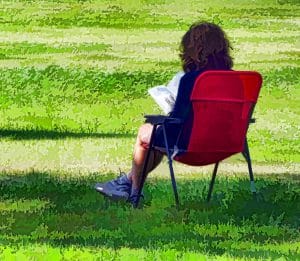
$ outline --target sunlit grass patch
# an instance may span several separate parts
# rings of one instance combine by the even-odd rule
[[[131,156],[135,139],[132,135],[127,136],[116,133],[90,134],[86,134],[86,139],[83,134],[77,134],[79,138],[76,138],[76,133],[66,133],[36,132],[35,136],[36,140],[33,140],[34,132],[30,132],[25,140],[21,132],[17,132],[11,136],[17,135],[20,140],[14,142],[10,140],[1,142],[2,149],[1,152],[1,169],[9,170],[28,171],[32,169],[39,171],[44,171],[48,170],[57,171],[69,171],[78,175],[85,175],[91,172],[111,171],[117,174],[120,169],[127,171],[131,163]],[[26,131],[22,132],[26,135]]]
[[[110,46],[102,43],[100,44],[92,43],[94,44],[77,44],[79,45],[73,44],[72,46],[68,45],[48,45],[40,43],[17,42],[17,43],[10,44],[4,43],[0,45],[0,54],[11,55],[21,55],[21,56],[29,54],[56,53],[73,53],[83,51],[100,51],[107,50]]]

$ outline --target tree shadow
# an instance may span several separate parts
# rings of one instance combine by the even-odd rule
[[[3,173],[0,177],[0,241],[8,245],[19,244],[44,243],[55,246],[66,247],[73,245],[81,246],[106,247],[117,249],[122,247],[146,249],[150,251],[163,248],[169,248],[181,251],[191,251],[217,255],[228,254],[235,257],[268,258],[274,259],[283,256],[295,260],[300,257],[299,250],[294,247],[288,248],[284,243],[299,242],[300,212],[300,198],[299,181],[295,179],[279,179],[273,176],[257,178],[258,198],[253,198],[249,189],[249,181],[245,178],[225,178],[219,177],[216,182],[214,194],[210,203],[205,202],[209,181],[205,176],[192,180],[179,180],[178,184],[181,201],[180,209],[175,209],[170,180],[153,178],[148,181],[144,191],[146,196],[142,209],[132,209],[128,203],[110,201],[94,191],[93,186],[96,181],[105,181],[111,179],[113,175],[100,175],[96,173],[83,177],[61,177],[52,173],[32,173],[27,174]]]
[[[0,129],[0,137],[3,138],[7,138],[15,140],[32,140],[53,139],[78,138],[128,138],[135,137],[135,135],[134,134],[126,133],[99,133],[77,132],[64,131],[36,130],[28,130],[8,129]]]

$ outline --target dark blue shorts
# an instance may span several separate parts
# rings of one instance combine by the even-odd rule
[[[177,143],[178,136],[181,128],[177,125],[171,124],[170,125],[166,125],[166,130],[168,146],[172,150]],[[162,126],[158,126],[155,134],[154,145],[154,146],[161,147],[165,147],[164,137],[163,133],[163,129]]]

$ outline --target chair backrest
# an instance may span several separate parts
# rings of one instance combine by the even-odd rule
[[[197,78],[190,98],[192,103],[192,121],[188,146],[186,152],[176,157],[175,160],[191,165],[205,165],[217,162],[243,150],[250,118],[252,114],[255,104],[257,101],[262,82],[262,78],[260,74],[256,72],[246,71],[206,71]]]

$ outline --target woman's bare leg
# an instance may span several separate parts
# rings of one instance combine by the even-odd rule
[[[145,159],[148,151],[150,139],[153,128],[152,124],[143,124],[139,130],[134,148],[133,158],[131,172],[127,175],[122,175],[116,179],[103,183],[98,183],[95,185],[95,189],[102,194],[116,200],[123,199],[129,200],[132,204],[137,197],[140,181],[141,173],[143,169]],[[155,151],[151,151],[147,169],[147,174],[155,168],[161,161],[163,156],[161,152]]]
[[[132,182],[132,186],[135,191],[139,188],[141,173],[143,169],[144,163],[148,150],[148,146],[150,142],[150,139],[153,127],[151,124],[145,124],[140,127],[137,137],[136,143],[135,143],[131,170],[128,176],[128,177]],[[158,151],[151,151],[149,160],[147,168],[147,174],[157,167],[161,161],[163,157],[163,154]]]

